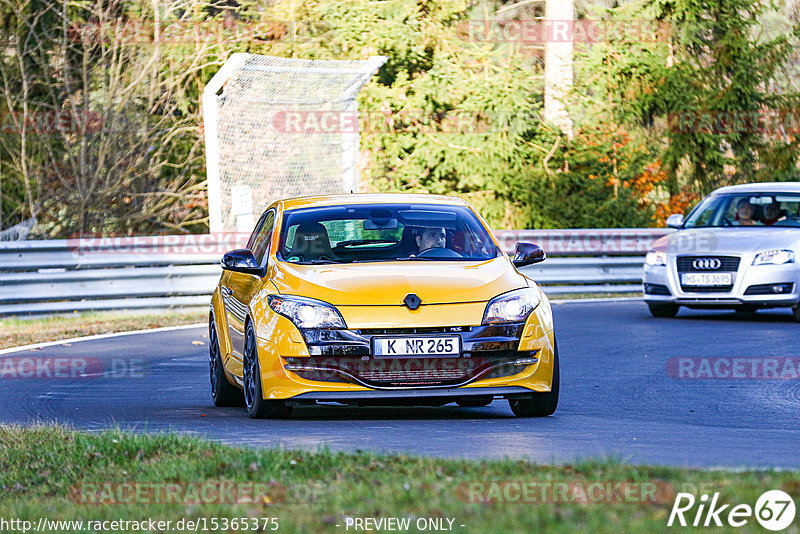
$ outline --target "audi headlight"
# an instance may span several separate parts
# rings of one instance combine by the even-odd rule
[[[314,328],[346,328],[345,322],[339,312],[331,305],[322,301],[303,297],[271,295],[268,298],[268,304],[273,311],[286,317],[290,320],[299,328],[309,329]]]
[[[655,251],[649,251],[646,255],[645,261],[647,265],[652,266],[666,266],[667,262],[667,256],[665,252]]]
[[[498,296],[492,299],[488,304],[486,308],[482,324],[524,322],[528,316],[539,304],[541,300],[538,287],[515,290]]]
[[[790,250],[781,249],[777,250],[771,250],[762,252],[757,254],[753,262],[753,265],[779,265],[794,262],[794,253]]]

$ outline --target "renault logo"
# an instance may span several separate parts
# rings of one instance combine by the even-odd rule
[[[699,258],[694,260],[692,264],[695,270],[718,270],[721,266],[721,261],[717,258]]]
[[[410,293],[404,298],[403,303],[411,310],[415,310],[419,307],[421,303],[421,299],[414,293]]]

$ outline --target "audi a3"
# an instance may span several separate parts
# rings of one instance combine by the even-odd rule
[[[678,214],[669,216],[667,225],[678,230],[657,240],[647,255],[644,270],[644,287],[645,299],[652,314],[659,317],[674,317],[682,306],[693,308],[729,308],[748,313],[764,308],[792,307],[795,320],[800,321],[800,269],[796,260],[800,246],[800,182],[748,184],[724,187],[716,190],[696,206],[686,218]]]
[[[212,297],[209,319],[209,344],[211,395],[216,406],[244,405],[252,418],[287,418],[294,407],[327,403],[350,405],[442,405],[454,402],[463,407],[483,407],[497,398],[506,399],[516,416],[548,416],[556,410],[559,393],[559,361],[550,303],[536,283],[519,272],[516,268],[545,260],[545,252],[535,244],[518,242],[513,260],[502,250],[484,220],[466,202],[453,197],[422,195],[379,194],[322,196],[278,201],[268,207],[258,222],[245,249],[228,252],[222,260],[223,273]]]

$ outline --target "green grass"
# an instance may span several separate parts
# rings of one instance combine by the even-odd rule
[[[2,344],[0,348],[4,348],[90,335],[206,322],[208,318],[208,310],[175,310],[161,313],[123,312],[96,312],[29,318],[0,317],[0,331],[2,331]]]
[[[754,504],[758,496],[768,489],[782,489],[797,499],[800,495],[800,474],[793,472],[728,472],[633,466],[614,461],[585,461],[557,467],[513,460],[493,461],[448,460],[365,453],[304,452],[275,449],[258,450],[233,448],[197,439],[172,435],[136,435],[110,431],[99,434],[74,433],[61,427],[30,427],[0,426],[0,517],[38,521],[41,516],[53,520],[136,520],[145,519],[172,520],[223,517],[278,518],[280,532],[345,532],[345,517],[397,517],[418,518],[454,518],[454,532],[477,533],[530,532],[566,532],[650,533],[665,531],[672,500],[669,495],[662,502],[592,503],[468,503],[464,483],[487,481],[551,482],[627,481],[668,484],[677,491],[703,489],[721,492],[720,502]],[[86,488],[120,488],[119,483],[155,484],[220,482],[258,483],[269,489],[270,498],[243,504],[84,504],[79,495],[100,497]],[[754,519],[738,533],[761,531]],[[269,422],[263,420],[264,431],[269,432]],[[81,532],[73,528],[58,532]]]

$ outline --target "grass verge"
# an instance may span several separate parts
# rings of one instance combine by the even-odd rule
[[[0,426],[0,519],[19,519],[37,525],[40,519],[84,521],[84,525],[46,529],[50,532],[92,532],[95,526],[86,521],[137,521],[152,520],[173,521],[168,528],[143,529],[147,531],[178,532],[191,530],[177,527],[180,520],[204,521],[209,532],[271,531],[276,524],[263,519],[275,517],[280,532],[347,532],[347,518],[408,518],[411,532],[418,532],[417,520],[435,519],[455,532],[474,533],[535,532],[566,532],[650,533],[664,531],[676,490],[695,494],[720,492],[719,503],[754,504],[765,490],[780,489],[800,498],[800,476],[793,472],[733,472],[633,466],[614,461],[587,461],[561,466],[538,465],[524,461],[468,461],[381,455],[233,448],[193,438],[170,435],[135,435],[112,431],[92,435],[49,426],[30,427]],[[581,502],[580,495],[589,495],[592,487],[604,487],[602,495],[618,495],[621,502]],[[635,483],[634,491],[610,491],[608,483]],[[529,483],[527,503],[515,486],[498,482]],[[752,516],[743,532],[761,530]],[[143,531],[128,524],[113,531],[123,532]],[[541,490],[548,487],[552,498],[543,500]],[[471,502],[486,498],[511,502]],[[234,527],[231,518],[248,518]],[[261,528],[252,530],[253,518]]]
[[[206,322],[208,318],[208,310],[176,310],[162,313],[108,312],[98,312],[31,318],[0,318],[0,329],[3,333],[1,349],[30,344],[91,335]]]

